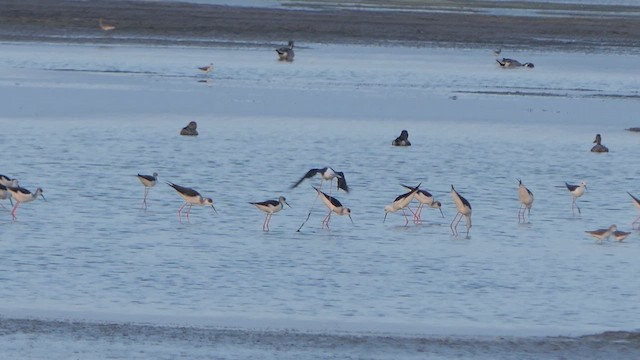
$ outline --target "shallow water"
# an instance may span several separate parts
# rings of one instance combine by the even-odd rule
[[[536,69],[503,70],[498,67],[490,50],[309,46],[298,51],[295,63],[277,63],[272,52],[258,49],[192,49],[0,44],[4,57],[0,65],[0,95],[6,102],[0,111],[0,147],[6,155],[0,173],[18,178],[27,189],[42,187],[46,198],[20,206],[16,223],[0,208],[0,242],[3,316],[10,318],[44,318],[182,325],[189,327],[259,329],[427,336],[545,336],[590,334],[610,330],[636,331],[640,296],[636,283],[640,240],[637,230],[625,241],[597,243],[583,232],[615,223],[628,232],[638,214],[625,191],[638,195],[637,134],[623,130],[637,125],[639,78],[628,76],[639,60],[635,54],[515,53],[513,57],[536,63]],[[288,188],[309,169],[328,165],[345,172],[352,192],[333,194],[352,210],[353,222],[334,214],[329,231],[320,226],[327,209],[314,198],[315,178],[294,189]],[[400,183],[420,184],[443,203],[444,220],[434,208],[423,211],[424,224],[404,226],[402,214],[390,214],[383,224],[384,207],[403,191]],[[155,172],[164,180],[191,187],[214,199],[218,214],[207,208],[192,208],[191,224],[178,222],[179,195],[162,183],[150,190],[148,210],[140,209],[144,189],[134,175]],[[471,237],[451,237],[450,224],[456,211],[449,193],[451,183],[473,204]],[[247,202],[276,198],[283,194],[292,206],[273,216],[270,233],[261,231],[264,215]],[[517,177],[536,194],[530,221],[518,225]],[[583,213],[574,217],[564,182],[576,183],[587,180],[588,192],[578,201]],[[73,336],[71,330],[58,330],[54,322],[38,332],[42,339]],[[589,152],[595,134],[600,132],[611,153],[595,155]],[[389,144],[404,128],[409,130],[412,148],[394,148]],[[191,120],[198,121],[200,137],[178,137],[179,130]],[[196,67],[212,62],[217,66],[210,76],[199,74]],[[296,231],[313,206],[311,217],[300,233]]]

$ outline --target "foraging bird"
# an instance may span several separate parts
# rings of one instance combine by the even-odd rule
[[[502,60],[496,59],[496,60],[500,65],[503,68],[517,68],[519,67],[534,68],[534,64],[529,62],[521,63],[518,61],[513,59],[503,58]]]
[[[336,171],[330,167],[326,167],[321,169],[312,169],[310,170],[294,184],[291,187],[292,189],[296,187],[305,180],[313,177],[318,174],[321,176],[322,181],[319,188],[322,188],[322,183],[325,180],[329,180],[333,181],[334,178],[337,178],[337,188],[349,192],[345,177],[343,172]]]
[[[100,28],[104,31],[110,31],[115,29],[116,28],[115,26],[110,24],[106,24],[104,23],[102,18],[99,18],[99,24]]]
[[[595,140],[592,142],[597,144],[591,148],[591,152],[601,153],[605,152],[609,152],[609,149],[605,146],[601,144],[601,136],[600,134],[596,134]]]
[[[147,207],[147,203],[146,201],[148,193],[151,187],[155,186],[157,182],[158,173],[154,172],[153,175],[144,175],[138,174],[137,176],[138,178],[145,188],[143,200],[143,208],[146,209]]]
[[[621,242],[627,238],[630,233],[631,232],[627,232],[615,230],[613,234],[614,238],[618,241]]]
[[[198,67],[198,69],[205,73],[210,73],[213,69],[213,65],[211,62],[209,65],[202,67]]]
[[[9,199],[12,206],[13,206],[13,203],[11,193],[9,192],[7,187],[1,184],[0,185],[0,200],[4,200]],[[0,206],[1,206],[6,209],[4,206],[5,205],[0,204]]]
[[[627,192],[632,199],[634,205],[640,212],[640,199],[637,198],[628,192]],[[632,222],[632,228],[635,228],[635,224],[639,222],[640,222],[640,216]]]
[[[285,196],[280,196],[278,200],[269,200],[262,202],[250,202],[250,204],[254,205],[260,210],[267,213],[263,225],[263,231],[269,231],[269,223],[271,218],[273,214],[282,210],[285,204],[290,207],[291,207],[287,202]]]
[[[414,196],[414,200],[418,200],[419,204],[414,214],[414,223],[421,223],[421,212],[425,204],[431,208],[439,209],[443,218],[445,217],[441,208],[442,205],[440,201],[435,200],[432,194],[427,191],[422,189],[418,189]],[[414,188],[413,187],[402,184],[400,185],[410,190]]]
[[[203,198],[200,193],[193,189],[185,187],[169,182],[167,182],[168,185],[175,189],[178,193],[185,201],[185,202],[180,208],[178,212],[179,220],[181,222],[181,212],[186,205],[189,205],[186,215],[188,222],[190,222],[189,216],[191,209],[192,205],[211,206],[216,214],[217,212],[214,206],[212,198]]]
[[[421,183],[414,187],[409,187],[411,190],[408,192],[397,196],[393,202],[384,208],[385,214],[383,221],[385,223],[388,213],[397,211],[402,210],[404,216],[406,221],[404,226],[408,225],[408,219],[404,210],[411,202],[414,199],[415,195],[419,189]],[[414,212],[414,218],[416,216]]]
[[[397,137],[392,143],[393,146],[411,146],[411,143],[408,139],[408,131],[406,130],[402,130],[400,136]]]
[[[564,183],[571,194],[573,199],[572,204],[572,212],[575,216],[575,208],[577,208],[580,215],[581,211],[576,202],[577,198],[582,196],[587,186],[585,181],[581,181],[580,185],[571,185],[566,182]]]
[[[600,241],[602,241],[608,239],[617,230],[617,226],[615,224],[608,227],[610,228],[604,229],[599,229],[591,231],[586,231],[584,232],[594,237]]]
[[[452,230],[453,235],[458,236],[457,227],[463,216],[466,217],[466,221],[467,237],[469,236],[469,231],[471,227],[471,219],[472,209],[470,203],[456,191],[453,185],[451,185],[451,192],[452,198],[455,204],[457,209],[457,213],[452,222],[450,226]]]
[[[284,61],[289,61],[289,62],[293,61],[295,55],[294,53],[293,46],[294,48],[294,43],[291,39],[288,43],[288,46],[276,49],[277,55],[278,53],[279,60]]]
[[[530,218],[530,212],[534,198],[533,193],[524,185],[520,179],[517,179],[519,183],[519,199],[522,204],[520,208],[518,216],[522,223],[526,222],[525,221],[525,215],[524,217],[525,210],[527,210]]]
[[[43,190],[40,188],[36,189],[35,193],[32,193],[28,190],[24,188],[17,186],[19,187],[6,187],[11,194],[11,195],[16,201],[11,213],[12,217],[12,221],[15,221],[17,218],[15,214],[17,210],[21,203],[29,202],[35,200],[40,195],[46,202],[46,199],[43,194]]]
[[[351,210],[345,207],[335,198],[321,191],[317,188],[313,187],[321,198],[329,210],[329,212],[322,222],[323,226],[329,228],[329,223],[332,213],[335,213],[339,215],[348,215],[348,216],[353,224],[351,216]]]
[[[196,136],[198,135],[197,128],[197,124],[195,121],[191,121],[188,125],[181,130],[180,135],[189,136]]]
[[[5,175],[0,175],[0,185],[4,185],[6,187],[12,186],[13,187],[17,187],[18,185],[18,180],[16,179],[12,179]]]

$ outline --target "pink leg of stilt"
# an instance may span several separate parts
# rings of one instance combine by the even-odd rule
[[[404,209],[402,209],[403,215],[405,218],[405,226],[407,226],[409,222],[408,219],[408,218]]]
[[[269,225],[270,219],[272,215],[272,213],[267,213],[267,214],[264,221],[263,226],[263,231],[269,231]]]
[[[181,212],[183,209],[188,203],[186,201],[179,209],[178,213],[179,219],[179,220],[182,224],[181,217]]]
[[[13,208],[11,213],[12,217],[12,222],[16,220],[17,218],[15,214],[18,207],[19,207],[20,203],[19,201],[16,201],[16,203]]]
[[[145,189],[143,201],[143,207],[146,211],[147,207],[147,203],[146,201],[149,189],[148,187],[145,187]]]
[[[190,219],[189,217],[192,206],[192,204],[189,204],[189,206],[187,210],[186,215],[188,221],[190,224]]]
[[[329,226],[329,223],[332,212],[330,211],[323,221],[323,227],[327,226],[326,227],[328,230]]]

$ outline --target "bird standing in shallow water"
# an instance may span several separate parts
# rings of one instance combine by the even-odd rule
[[[527,210],[530,218],[530,212],[534,198],[533,193],[524,185],[520,179],[517,179],[519,183],[519,199],[522,204],[519,213],[519,221],[523,223],[525,222],[525,215],[524,217],[525,210]]]
[[[104,31],[110,31],[115,29],[116,27],[113,25],[104,23],[103,19],[101,18],[99,18],[99,24],[100,28]]]
[[[251,202],[250,204],[254,205],[260,210],[267,213],[263,225],[263,231],[269,231],[269,223],[271,218],[273,214],[282,210],[285,204],[290,207],[291,207],[287,202],[285,196],[280,196],[278,200],[269,200],[262,202]]]
[[[279,60],[283,61],[287,61],[289,62],[293,61],[295,54],[293,49],[294,45],[294,42],[290,40],[288,43],[288,46],[276,49],[277,55],[278,53]]]
[[[600,241],[606,240],[607,239],[614,234],[614,233],[617,229],[617,225],[612,225],[607,229],[599,229],[591,231],[586,231],[584,232],[594,237]]]
[[[414,221],[416,224],[421,222],[421,212],[425,204],[431,208],[439,209],[443,218],[445,217],[441,208],[442,205],[440,201],[435,200],[432,194],[425,190],[420,189],[414,194],[414,199],[418,201],[419,204],[414,213]],[[402,184],[400,185],[410,190],[414,188],[403,184]]]
[[[408,219],[404,210],[411,202],[414,199],[415,195],[419,189],[420,183],[417,187],[408,187],[412,190],[396,197],[395,200],[384,208],[385,214],[383,221],[385,223],[388,213],[397,211],[401,209],[405,218],[405,226],[408,225]],[[414,212],[414,220],[416,216]]]
[[[203,198],[200,193],[193,189],[174,184],[170,182],[167,182],[168,185],[175,189],[178,193],[185,201],[185,202],[180,208],[178,212],[179,220],[181,223],[181,212],[186,205],[189,205],[186,215],[188,222],[190,222],[189,216],[191,209],[192,205],[211,206],[216,213],[218,212],[213,205],[213,200],[210,198]]]
[[[624,241],[630,234],[630,232],[626,232],[617,230],[615,231],[614,231],[613,235],[616,240],[620,242]]]
[[[335,213],[339,215],[348,215],[348,216],[353,224],[353,221],[351,217],[351,213],[350,209],[345,207],[335,198],[321,191],[317,188],[313,187],[321,198],[329,210],[328,215],[324,219],[322,223],[324,227],[329,228],[329,223],[332,213]]]
[[[581,211],[576,202],[577,198],[582,196],[587,186],[585,181],[581,181],[580,185],[572,185],[565,182],[565,184],[567,188],[571,194],[573,199],[572,204],[572,212],[575,216],[575,208],[577,208],[580,215]]]
[[[591,148],[591,152],[601,153],[605,152],[609,152],[609,149],[605,146],[601,144],[601,136],[600,134],[596,134],[595,140],[592,142],[597,144]]]
[[[24,188],[20,187],[6,187],[11,194],[11,195],[16,201],[11,213],[13,222],[17,219],[16,215],[16,211],[20,204],[32,201],[36,199],[40,195],[46,202],[46,199],[43,194],[43,190],[40,188],[36,189],[35,193],[32,193],[28,190]]]
[[[144,196],[142,205],[145,210],[147,209],[147,202],[146,202],[148,194],[150,188],[156,185],[157,181],[158,174],[154,171],[153,175],[144,175],[138,174],[137,176],[138,178],[145,188]]]
[[[452,230],[454,236],[458,236],[457,227],[463,216],[466,217],[466,221],[467,237],[469,236],[469,231],[471,227],[471,217],[472,211],[470,203],[456,191],[453,185],[451,185],[451,194],[457,209],[457,213],[452,222],[450,226]]]
[[[628,192],[627,192],[632,199],[634,205],[640,212],[640,199],[637,198]],[[635,228],[635,224],[639,222],[640,222],[640,215],[639,217],[635,219],[632,223],[632,228]]]

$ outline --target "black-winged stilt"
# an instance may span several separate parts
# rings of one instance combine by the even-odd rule
[[[147,202],[146,201],[148,193],[151,187],[155,186],[157,182],[158,173],[154,172],[153,175],[146,175],[138,174],[137,176],[138,178],[145,188],[142,206],[146,210],[147,206]]]
[[[278,48],[276,50],[277,53],[280,61],[293,61],[295,54],[293,49],[294,45],[294,41],[290,40],[287,46]]]
[[[418,201],[419,204],[414,213],[414,219],[415,223],[421,222],[421,211],[425,205],[429,206],[430,208],[439,209],[443,218],[445,217],[441,208],[442,205],[440,201],[435,200],[432,194],[426,190],[418,189],[413,198]],[[407,185],[402,184],[400,185],[410,190],[414,188]]]
[[[329,180],[332,182],[334,178],[337,178],[337,189],[341,189],[346,192],[350,192],[343,172],[336,171],[330,167],[325,167],[320,169],[311,169],[302,177],[294,184],[290,187],[293,189],[302,183],[306,179],[311,178],[318,174],[321,176],[321,183],[319,188],[322,189],[322,184],[325,180]]]
[[[518,187],[519,195],[519,199],[522,204],[521,205],[518,216],[519,218],[519,222],[525,223],[525,210],[528,212],[529,218],[531,209],[534,199],[533,193],[524,185],[520,179],[517,179],[519,183]]]
[[[178,212],[179,220],[181,223],[181,212],[186,205],[190,205],[187,210],[186,215],[188,222],[190,222],[189,216],[192,205],[211,206],[216,214],[217,212],[214,206],[212,198],[205,198],[200,195],[200,193],[193,189],[185,187],[169,182],[167,182],[168,185],[175,189],[178,193],[185,201],[185,202],[180,208]]]
[[[351,210],[343,206],[340,201],[333,197],[323,192],[317,188],[313,187],[321,198],[329,210],[329,212],[322,222],[323,227],[329,228],[329,224],[332,213],[335,213],[339,215],[347,215],[353,224],[351,216]]]
[[[15,221],[17,218],[15,214],[18,207],[23,203],[29,202],[35,200],[40,195],[46,202],[46,199],[43,194],[43,190],[40,188],[36,189],[35,193],[32,193],[28,190],[24,188],[20,187],[6,187],[11,194],[11,195],[16,201],[11,213],[12,217],[12,221]]]
[[[571,194],[573,199],[572,204],[572,212],[575,216],[575,208],[577,208],[580,215],[581,211],[579,207],[576,202],[577,198],[582,196],[587,186],[585,181],[583,181],[578,185],[572,185],[565,182],[565,184],[568,190]]]
[[[403,215],[405,218],[405,226],[408,225],[408,219],[405,210],[414,198],[415,194],[419,189],[420,183],[415,187],[409,187],[411,190],[407,192],[396,197],[392,203],[384,207],[385,215],[382,223],[386,222],[386,218],[388,213],[397,211],[402,210]],[[415,212],[414,217],[415,219]]]
[[[13,187],[17,187],[18,181],[17,179],[12,179],[5,175],[0,175],[0,185],[4,185],[6,187],[12,186]]]
[[[584,232],[594,237],[600,241],[606,240],[607,239],[614,234],[615,231],[617,231],[617,226],[612,224],[609,228],[605,229],[599,229],[591,231],[586,231]]]
[[[456,191],[453,185],[451,185],[451,192],[452,198],[455,204],[457,209],[457,213],[452,222],[450,226],[452,230],[454,236],[458,236],[457,227],[463,216],[466,217],[466,221],[467,237],[469,236],[469,231],[471,227],[471,219],[472,209],[470,203],[462,196]]]
[[[631,194],[632,193],[627,192],[631,197],[634,205],[640,212],[640,199],[637,198]],[[640,215],[639,217],[635,219],[632,223],[632,228],[635,228],[635,224],[639,222],[640,222]]]
[[[269,223],[271,218],[273,214],[282,210],[285,204],[290,207],[291,207],[287,202],[285,196],[280,196],[278,200],[269,200],[262,202],[250,202],[250,204],[254,205],[260,210],[267,213],[263,225],[263,231],[269,231]]]

